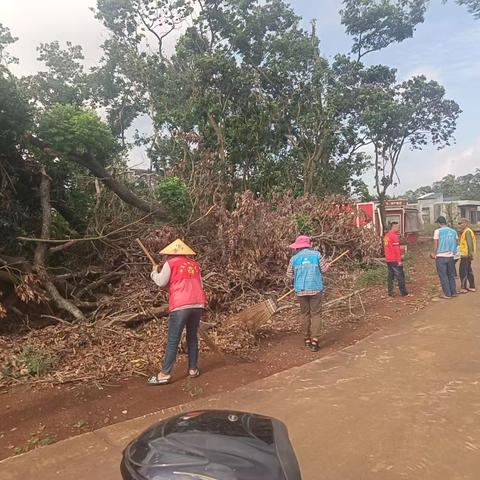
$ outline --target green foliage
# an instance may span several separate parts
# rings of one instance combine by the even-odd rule
[[[371,267],[362,272],[358,280],[358,288],[364,288],[380,285],[386,285],[387,281],[387,269],[383,266],[378,265],[378,266]]]
[[[22,136],[31,123],[30,116],[31,112],[27,102],[18,87],[16,80],[9,73],[9,72],[0,65],[0,154],[12,155],[20,141]]]
[[[436,145],[439,149],[449,145],[456,127],[456,123],[461,111],[458,105],[454,101],[446,99],[444,88],[435,81],[429,81],[422,75],[397,84],[393,75],[384,85],[372,86],[365,90],[360,105],[361,129],[373,145],[374,151],[375,186],[380,204],[380,210],[385,225],[384,204],[389,186],[396,185],[398,163],[404,146],[408,146],[412,149],[421,149],[429,143]]]
[[[405,197],[410,200],[415,201],[420,197],[428,193],[442,193],[446,197],[456,197],[462,200],[476,200],[480,199],[480,169],[476,169],[475,173],[473,173],[457,177],[451,174],[447,175],[439,181],[435,182],[429,186],[423,186],[413,191],[412,190],[405,192]]]
[[[45,64],[46,69],[35,74],[22,79],[25,88],[29,93],[37,108],[41,110],[50,108],[57,104],[65,104],[81,106],[87,98],[89,93],[88,76],[84,71],[83,61],[84,59],[82,47],[66,41],[66,48],[62,48],[57,40],[47,44],[41,44],[37,49],[39,53],[37,60]]]
[[[71,105],[64,105],[58,104],[46,112],[42,115],[38,129],[38,134],[46,141],[50,143],[56,148],[68,154],[80,154],[88,153],[94,156],[100,162],[105,164],[119,152],[118,146],[108,126],[103,122],[93,110],[85,109]]]
[[[298,233],[302,235],[309,235],[309,236],[313,234],[313,227],[312,220],[310,216],[311,215],[304,213],[306,214],[296,215],[295,220],[296,224]]]
[[[16,254],[18,247],[17,235],[26,235],[36,228],[38,217],[38,205],[35,201],[35,193],[30,189],[31,176],[18,166],[23,164],[20,155],[20,148],[23,143],[23,136],[31,124],[30,109],[14,77],[4,68],[0,65],[0,229],[1,247],[5,253]]]
[[[33,347],[26,347],[21,353],[18,358],[20,362],[22,362],[27,370],[29,375],[39,376],[48,373],[52,369],[53,365],[53,361],[49,354],[38,349]]]
[[[191,204],[188,188],[184,182],[179,177],[166,177],[161,180],[155,190],[155,196],[161,203],[161,204],[166,206],[174,219],[179,223],[183,223],[187,221],[191,212],[192,205]]]
[[[170,18],[172,23],[180,22],[189,12],[191,2],[122,1],[100,0],[97,15],[114,35],[104,44],[105,54],[103,64],[96,72],[97,84],[95,96],[108,111],[109,121],[119,135],[137,114],[148,112],[154,124],[154,133],[137,139],[138,143],[146,146],[153,165],[161,172],[181,166],[181,177],[190,178],[205,155],[212,156],[211,173],[232,191],[251,190],[268,195],[276,191],[348,193],[356,188],[354,180],[367,166],[364,154],[358,153],[361,141],[357,135],[352,106],[355,97],[351,72],[352,64],[342,69],[334,69],[320,54],[316,33],[309,34],[300,27],[300,20],[289,6],[280,0],[218,1],[204,3],[193,23],[179,40],[172,61],[165,61],[163,46],[169,27],[165,20]],[[141,47],[145,42],[157,47],[146,51]],[[189,140],[193,135],[201,142]]]
[[[19,39],[12,35],[10,30],[2,24],[0,22],[0,68],[11,63],[18,63],[18,59],[10,55],[7,50],[8,46],[16,42]]]
[[[354,41],[352,52],[358,55],[358,60],[368,53],[382,49],[393,43],[402,41],[413,36],[416,27],[419,23],[423,23],[428,0],[343,0],[344,8],[341,12],[342,22],[345,26],[348,34],[353,36]]]

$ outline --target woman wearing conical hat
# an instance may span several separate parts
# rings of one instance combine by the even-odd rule
[[[184,329],[186,328],[186,333],[188,352],[188,373],[193,379],[201,374],[198,368],[198,330],[202,314],[206,304],[206,296],[202,285],[200,265],[190,257],[196,253],[182,241],[177,239],[159,253],[167,256],[167,260],[161,270],[156,265],[151,274],[151,278],[159,287],[164,288],[168,287],[169,295],[169,317],[167,345],[162,369],[159,374],[148,379],[148,385],[163,385],[169,383],[173,367],[175,363],[178,346]]]

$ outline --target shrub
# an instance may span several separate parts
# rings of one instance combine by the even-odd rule
[[[296,224],[298,233],[302,235],[309,235],[309,236],[313,234],[313,229],[311,215],[307,214],[296,215],[295,220]]]
[[[183,223],[187,221],[191,212],[192,207],[188,189],[183,180],[177,177],[166,177],[161,180],[155,190],[155,196],[169,211],[173,219],[179,223]]]

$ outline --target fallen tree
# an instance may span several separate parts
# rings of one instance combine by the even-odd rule
[[[85,168],[103,183],[106,187],[112,191],[121,199],[128,204],[141,211],[147,213],[152,213],[160,220],[166,220],[168,217],[164,207],[158,203],[148,202],[138,196],[127,187],[112,176],[102,164],[96,160],[92,154],[86,153],[80,154],[66,153],[55,148],[51,145],[37,137],[29,133],[26,138],[33,145],[49,156],[54,157],[64,158],[77,164]]]

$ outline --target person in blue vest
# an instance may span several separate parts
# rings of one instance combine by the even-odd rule
[[[450,299],[457,296],[457,290],[455,278],[456,271],[455,266],[455,258],[458,248],[458,235],[456,231],[448,226],[445,217],[441,216],[436,221],[439,227],[434,233],[434,251],[431,257],[436,259],[436,266],[440,281],[443,293],[442,298],[446,299]]]
[[[320,253],[312,248],[310,237],[302,235],[296,238],[296,241],[289,247],[296,252],[291,259],[287,271],[287,275],[293,282],[294,289],[298,299],[303,322],[303,330],[305,341],[305,346],[315,352],[319,351],[319,338],[322,333],[323,326],[322,313],[322,305],[324,285],[323,275],[328,269],[327,263]]]

